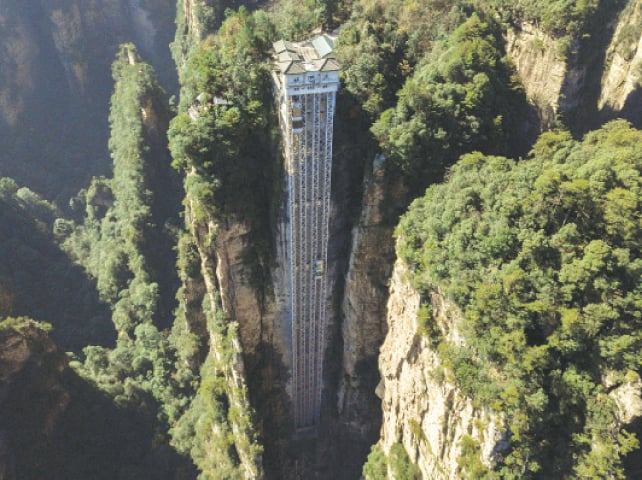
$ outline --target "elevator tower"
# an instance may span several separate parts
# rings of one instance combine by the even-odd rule
[[[328,287],[327,268],[328,225],[330,209],[333,125],[336,93],[339,87],[339,65],[333,55],[333,36],[321,35],[310,41],[295,43],[280,40],[273,45],[274,64],[273,79],[285,154],[285,166],[287,181],[287,252],[289,265],[292,339],[291,380],[294,426],[298,432],[315,427],[320,418],[326,323],[328,308],[327,291]]]

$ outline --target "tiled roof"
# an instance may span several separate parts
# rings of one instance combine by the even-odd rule
[[[278,58],[279,62],[296,61],[297,61],[301,60],[300,56],[296,53],[292,51],[284,51],[278,54]]]
[[[301,74],[307,71],[314,72],[324,71],[322,72],[336,71],[340,70],[340,65],[332,55],[333,47],[333,38],[327,35],[321,35],[310,41],[296,43],[280,40],[273,44],[276,66],[283,74]]]
[[[280,53],[287,50],[288,51],[295,51],[295,46],[291,42],[283,40],[279,40],[279,41],[273,43],[273,47],[276,53]]]
[[[329,58],[324,61],[322,65],[320,66],[319,71],[325,72],[332,71],[338,71],[340,70],[340,66],[338,62],[333,58]]]
[[[306,70],[300,62],[290,62],[286,64],[279,64],[279,66],[282,72],[288,74],[297,74],[304,73],[307,71]]]
[[[334,43],[331,38],[326,35],[322,35],[312,40],[312,44],[317,52],[319,57],[320,58],[324,58],[334,51]]]

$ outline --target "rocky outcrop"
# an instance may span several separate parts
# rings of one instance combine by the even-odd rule
[[[60,373],[66,368],[68,363],[67,358],[49,338],[46,332],[37,324],[29,320],[10,320],[4,324],[0,324],[0,404],[6,400],[10,393],[16,379],[33,365],[36,365],[44,361],[48,363],[52,373]]]
[[[618,419],[621,423],[617,426],[618,431],[623,426],[632,424],[636,420],[642,417],[642,382],[638,379],[634,381],[624,383],[612,390],[609,394],[615,401],[618,411]]]
[[[623,115],[629,118],[637,113],[637,118],[640,117],[639,108],[642,95],[642,0],[631,1],[621,14],[613,38],[606,53],[606,62],[601,82],[601,90],[598,102],[598,108],[609,116]],[[638,112],[634,112],[636,103]]]
[[[201,0],[183,0],[178,3],[176,21],[177,25],[174,42],[172,46],[172,53],[176,65],[180,72],[184,67],[187,61],[189,51],[198,41],[202,40],[205,27],[199,20],[198,15],[198,11],[202,4]]]
[[[68,367],[67,357],[50,339],[44,329],[33,321],[22,319],[7,319],[0,323],[0,478],[10,480],[16,478],[16,454],[21,453],[11,450],[18,437],[26,436],[25,431],[44,439],[52,433],[60,416],[66,409],[70,401],[70,396],[63,384],[62,374]]]
[[[426,479],[458,479],[463,477],[461,469],[464,442],[479,444],[479,460],[487,467],[493,464],[494,454],[506,447],[502,416],[485,408],[463,394],[452,380],[426,335],[418,332],[417,316],[422,300],[420,296],[409,283],[407,268],[401,261],[397,261],[391,280],[387,317],[388,333],[381,349],[379,363],[382,380],[376,391],[382,400],[383,416],[380,444],[386,454],[395,443],[401,443],[407,451],[411,461],[417,465]],[[444,339],[452,343],[462,343],[457,331],[458,309],[438,292],[434,292],[431,299],[434,320],[439,328]]]
[[[216,236],[216,251],[217,261],[216,276],[220,290],[222,305],[227,314],[239,322],[239,334],[245,351],[249,354],[255,353],[260,343],[268,339],[283,351],[284,340],[278,328],[274,330],[275,315],[273,301],[273,297],[258,289],[255,280],[251,278],[252,272],[248,265],[247,257],[251,242],[251,228],[245,224],[240,222],[229,222],[218,226]]]
[[[224,18],[226,9],[236,10],[242,5],[250,8],[253,1],[241,0],[179,0],[177,7],[176,26],[174,41],[171,47],[174,60],[180,71],[184,67],[189,55],[190,50],[208,35],[216,31]]]
[[[625,117],[637,126],[642,122],[640,110],[642,102],[642,0],[630,1],[623,10],[606,7],[597,12],[603,20],[593,25],[592,30],[581,38],[562,37],[557,39],[543,31],[537,24],[524,22],[513,25],[506,31],[506,52],[512,60],[523,84],[529,100],[537,109],[541,131],[554,127],[559,116],[565,117],[566,126],[578,134],[597,127],[605,121],[618,117]]]
[[[506,51],[513,62],[524,86],[528,99],[537,109],[541,129],[546,130],[554,124],[559,110],[559,100],[567,73],[567,67],[565,59],[561,53],[559,41],[550,36],[535,24],[524,22],[513,29],[509,29],[506,34]]]
[[[247,324],[243,330],[249,343],[256,337],[256,332],[251,328],[252,323],[238,321],[238,316],[251,315],[258,310],[248,282],[244,279],[244,268],[242,258],[245,244],[241,237],[248,232],[240,223],[222,226],[211,220],[200,222],[190,221],[191,228],[200,259],[201,269],[207,298],[203,306],[208,322],[208,333],[209,355],[213,356],[216,369],[221,371],[226,384],[224,390],[230,406],[240,413],[228,418],[244,479],[260,479],[264,477],[261,455],[255,453],[254,427],[249,420],[251,416],[249,399],[247,395],[247,379],[242,345],[239,339],[243,337],[239,332],[239,325]],[[188,216],[194,209],[194,200],[188,200]]]
[[[58,60],[63,67],[70,90],[85,95],[89,86],[88,81],[106,81],[100,69],[110,65],[115,51],[119,44],[129,42],[135,43],[145,57],[159,66],[166,67],[169,60],[167,46],[171,32],[171,24],[174,13],[174,6],[172,0],[95,0],[89,3],[72,0],[57,0],[41,10],[40,14],[48,18],[52,25],[51,34]],[[161,68],[161,76],[168,73]]]

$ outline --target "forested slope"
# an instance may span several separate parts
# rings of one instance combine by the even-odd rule
[[[0,176],[9,176],[48,199],[57,201],[60,207],[66,208],[68,200],[94,176],[107,174],[110,165],[107,144],[109,133],[108,114],[111,91],[110,66],[121,42],[134,42],[159,72],[165,87],[175,90],[176,78],[168,45],[174,34],[175,0],[99,0],[88,2],[73,0],[58,0],[50,2],[9,0],[3,3],[0,20]]]
[[[149,478],[179,478],[192,475],[193,465],[169,446],[168,427],[183,410],[190,392],[189,379],[175,377],[176,350],[163,330],[170,326],[174,305],[173,297],[178,285],[173,248],[177,226],[180,186],[175,172],[171,169],[166,137],[169,114],[165,93],[159,86],[152,68],[142,61],[133,45],[123,45],[113,66],[115,86],[110,113],[113,178],[94,178],[88,189],[80,192],[72,202],[76,220],[54,218],[62,213],[10,179],[3,179],[3,214],[8,226],[7,247],[20,245],[18,252],[33,248],[30,263],[22,255],[8,262],[9,272],[17,261],[22,273],[5,285],[2,315],[28,313],[38,319],[52,318],[63,345],[73,350],[69,370],[66,357],[57,382],[64,391],[65,402],[58,405],[48,397],[41,398],[41,409],[57,411],[43,427],[42,419],[30,413],[29,401],[19,420],[34,424],[26,430],[13,423],[8,437],[20,448],[14,469],[26,478]],[[39,383],[43,363],[39,361],[26,370],[28,390],[31,374]],[[41,348],[27,337],[26,355],[38,355]],[[39,261],[53,272],[43,277],[41,265],[36,272],[25,268]],[[8,320],[8,327],[23,333],[22,323]],[[44,428],[45,433],[37,443],[26,441]],[[18,302],[28,290],[35,300]],[[54,300],[41,311],[33,308],[49,300]],[[40,334],[38,342],[50,342]],[[16,395],[29,395],[17,388]],[[78,287],[69,281],[77,277]],[[101,312],[99,325],[94,317]]]
[[[68,222],[56,218],[60,213],[56,208],[26,187],[21,187],[11,178],[0,178],[0,275],[0,317],[15,315],[26,315],[52,324],[55,328],[54,338],[64,348],[77,350],[88,344],[107,344],[113,342],[115,335],[110,320],[107,306],[100,302],[92,281],[79,265],[74,264],[60,248],[59,242],[70,229]]]
[[[444,339],[428,301],[421,319],[421,332],[438,352],[447,375],[452,375],[463,392],[478,402],[507,415],[505,427],[510,434],[510,449],[498,455],[494,468],[502,478],[559,478],[570,474],[583,478],[598,478],[606,475],[623,476],[622,459],[639,444],[626,430],[617,388],[639,380],[640,304],[640,209],[638,192],[641,187],[642,158],[637,147],[642,135],[624,122],[615,122],[587,135],[582,142],[573,141],[567,132],[544,133],[532,150],[531,157],[516,163],[505,158],[468,154],[455,165],[444,184],[431,187],[422,198],[414,202],[398,227],[398,254],[411,267],[411,282],[424,298],[430,298],[430,292],[438,288],[461,308],[463,317],[456,327],[463,339],[459,345]]]
[[[28,405],[5,430],[17,447],[16,466],[28,478],[41,478],[49,471],[63,478],[356,478],[383,419],[382,436],[363,471],[367,478],[434,478],[501,478],[624,477],[635,469],[639,429],[634,396],[639,395],[640,227],[640,125],[615,122],[581,137],[605,119],[622,114],[637,122],[640,1],[596,0],[571,2],[345,0],[258,2],[178,0],[173,54],[180,78],[180,98],[175,108],[144,59],[158,55],[156,42],[169,37],[162,24],[169,2],[95,2],[108,21],[122,10],[134,16],[126,28],[116,21],[113,39],[136,40],[139,45],[102,43],[97,67],[87,57],[107,35],[102,26],[89,34],[89,13],[63,0],[44,9],[8,3],[0,63],[16,67],[28,89],[16,96],[17,84],[0,77],[0,105],[4,120],[0,174],[12,173],[22,181],[0,178],[0,318],[24,315],[53,324],[53,338],[71,352],[68,363],[47,338],[46,328],[23,318],[3,321],[0,339],[34,354],[19,375],[8,412]],[[307,38],[316,27],[341,27],[335,50],[343,69],[335,122],[331,238],[327,270],[331,283],[322,422],[317,439],[293,443],[288,401],[288,358],[282,249],[284,178],[278,122],[273,108],[270,49],[273,40]],[[556,90],[541,103],[526,94],[545,71],[529,77],[523,62],[551,58],[558,74]],[[57,52],[51,86],[64,79],[73,87],[57,99],[33,80],[49,63],[33,68],[42,52]],[[406,343],[393,347],[405,357],[377,373],[377,356],[388,329]],[[27,156],[29,110],[42,115],[41,136]],[[109,118],[103,104],[110,88],[104,51],[117,51]],[[398,387],[410,370],[435,388],[428,393]],[[464,437],[456,427],[457,408],[474,411]],[[71,107],[76,128],[51,124],[53,117]],[[47,21],[55,22],[53,39],[27,35]],[[432,405],[446,405],[461,400],[444,418],[427,417]],[[393,231],[399,220],[397,253],[408,274],[396,270]],[[393,401],[399,391],[426,416]],[[107,147],[113,160],[111,171],[105,155],[81,145]],[[77,89],[85,93],[79,109],[67,102]],[[499,434],[498,443],[474,436],[483,431]],[[449,445],[430,442],[453,431]],[[439,459],[440,452],[456,452],[449,464]],[[10,37],[30,45],[22,54]],[[431,456],[440,460],[434,470],[424,461]],[[389,286],[396,297],[386,313]],[[99,146],[109,122],[111,139]],[[39,54],[27,37],[43,42]],[[396,413],[413,421],[390,422]],[[35,189],[59,203],[45,202]],[[384,351],[380,363],[396,358]],[[438,366],[421,363],[428,355]]]

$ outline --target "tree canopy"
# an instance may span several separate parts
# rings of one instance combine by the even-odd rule
[[[445,183],[428,188],[425,196],[415,201],[398,226],[398,254],[411,266],[413,283],[424,294],[440,288],[461,307],[463,318],[457,327],[466,338],[466,347],[455,347],[443,342],[433,327],[433,340],[463,391],[479,401],[507,412],[512,448],[501,460],[502,478],[525,478],[533,475],[555,477],[571,474],[593,478],[606,472],[623,479],[621,460],[638,442],[618,424],[617,408],[609,392],[626,382],[638,379],[642,362],[642,293],[641,222],[642,154],[639,149],[642,133],[623,121],[615,121],[575,142],[567,132],[547,132],[539,138],[528,159],[520,162],[476,153],[463,156],[451,170]]]

